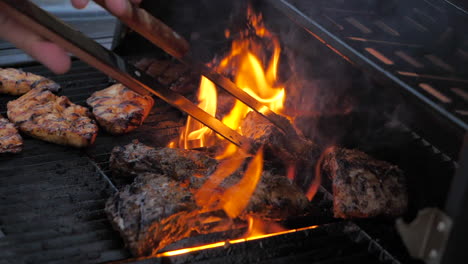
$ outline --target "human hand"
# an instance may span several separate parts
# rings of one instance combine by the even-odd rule
[[[37,60],[43,64],[55,73],[59,74],[67,72],[69,70],[71,63],[70,59],[66,51],[57,45],[41,37],[31,30],[19,24],[7,13],[0,11],[0,38],[4,39],[10,42],[18,48],[23,50]],[[143,0],[104,0],[108,8],[114,15],[119,16],[124,14],[130,8],[128,8],[131,3],[138,4]],[[73,6],[79,9],[84,8],[89,2],[89,0],[71,0]]]

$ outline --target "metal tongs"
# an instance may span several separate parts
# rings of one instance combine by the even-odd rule
[[[52,15],[27,0],[0,0],[0,7],[4,11],[10,13],[17,22],[34,31],[43,37],[61,46],[82,60],[137,92],[144,95],[153,94],[199,121],[239,147],[248,147],[249,143],[247,139],[215,118],[181,95],[167,88],[156,80],[128,63],[122,58],[81,33],[73,29]],[[136,6],[131,6],[130,11],[125,15],[118,18],[129,27],[174,57],[209,79],[239,100],[266,118],[288,135],[296,133],[288,121],[275,113],[266,106],[236,86],[233,82],[219,74],[205,65],[192,59],[189,54],[189,46],[188,42],[166,25],[143,9]],[[105,1],[101,0],[95,0],[96,3],[107,9]]]

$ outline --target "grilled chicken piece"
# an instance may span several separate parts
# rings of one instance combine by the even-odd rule
[[[91,115],[87,108],[74,104],[65,96],[58,97],[48,90],[43,88],[36,88],[14,101],[10,101],[7,106],[9,119],[18,126],[21,131],[33,137],[49,142],[77,147],[85,147],[90,145],[94,142],[98,132],[98,128],[94,120],[91,119]]]
[[[383,161],[377,160],[360,151],[332,147],[325,151],[320,165],[324,177],[328,177],[332,179],[333,194],[333,204],[334,216],[338,218],[363,218],[381,215],[394,216],[400,215],[404,213],[407,207],[408,198],[406,189],[405,178],[402,171],[398,167]]]
[[[0,117],[0,154],[3,153],[17,153],[21,151],[22,150],[23,142],[22,138],[19,134],[15,126],[6,119],[1,116]]]
[[[3,93],[13,95],[22,95],[28,92],[32,89],[37,88],[41,88],[56,92],[60,90],[60,85],[49,79],[38,75],[11,68],[5,69],[0,69],[0,93]]]
[[[93,93],[86,103],[93,108],[93,114],[100,125],[107,131],[112,134],[123,134],[131,131],[139,127],[145,120],[154,104],[154,99],[149,96],[142,96],[125,87],[121,84],[115,84],[103,90]]]

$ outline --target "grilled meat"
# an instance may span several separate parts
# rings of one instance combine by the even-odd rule
[[[97,135],[98,129],[87,108],[71,103],[68,98],[63,96],[59,97],[48,90],[43,88],[36,88],[14,101],[10,101],[7,106],[9,119],[18,126],[19,130],[33,137],[49,142],[77,147],[85,147],[93,143]]]
[[[182,94],[186,94],[195,91],[200,80],[200,75],[195,73],[191,71],[184,65],[174,61],[162,59],[153,59],[145,58],[135,63],[135,66],[144,71],[149,75],[155,78],[164,85],[169,86],[170,89],[174,91]]]
[[[127,246],[135,256],[141,256],[150,255],[153,249],[159,249],[172,242],[188,236],[187,231],[192,229],[187,222],[184,224],[179,224],[177,217],[183,217],[183,215],[198,209],[192,198],[192,194],[187,188],[183,187],[175,181],[163,175],[146,173],[136,177],[134,182],[126,187],[107,201],[105,209],[108,217],[114,228],[119,231]],[[174,229],[179,230],[177,235]]]
[[[93,93],[90,98],[87,99],[87,104],[93,108],[93,113],[100,126],[101,126],[107,131],[112,134],[123,134],[131,131],[139,127],[145,120],[154,104],[154,99],[149,96],[144,96],[140,95],[120,84],[115,84],[103,90]]]
[[[254,111],[248,113],[246,117],[242,120],[241,125],[242,134],[248,138],[252,139],[255,149],[265,144],[266,148],[266,155],[272,156],[288,162],[306,161],[309,163],[314,163],[320,154],[320,149],[316,144],[303,137],[300,132],[296,130],[291,126],[291,131],[287,134],[284,133],[264,117]],[[289,123],[289,121],[285,118],[284,123]]]
[[[0,154],[3,153],[17,153],[21,151],[22,150],[23,142],[22,138],[19,134],[15,126],[6,119],[1,116],[0,117]]]
[[[9,68],[4,69],[0,69],[0,93],[3,93],[13,95],[22,95],[37,87],[38,88],[46,89],[56,93],[60,88],[58,84],[51,80],[41,76],[26,72],[17,69]]]
[[[333,204],[334,216],[338,218],[360,218],[371,217],[380,215],[395,216],[400,215],[405,212],[408,200],[404,175],[402,171],[397,167],[386,162],[377,160],[360,151],[341,148],[329,148],[324,153],[322,161],[320,165],[324,177],[328,177],[332,179],[333,194]]]
[[[132,143],[122,147],[120,146],[114,147],[110,159],[110,168],[114,176],[121,177],[134,177],[141,173],[148,172],[166,175],[175,180],[182,182],[194,175],[207,175],[209,169],[213,168],[217,165],[217,161],[198,151],[167,148],[153,148],[145,145],[135,140]]]
[[[197,151],[161,148],[155,149],[135,142],[124,147],[114,149],[111,158],[111,167],[115,170],[117,164],[123,168],[119,173],[126,171],[130,174],[138,174],[134,182],[109,199],[106,205],[106,212],[114,227],[119,231],[133,254],[137,256],[148,255],[162,248],[175,241],[197,234],[204,234],[219,231],[227,226],[220,224],[228,221],[227,216],[220,210],[206,211],[196,205],[194,195],[218,165],[217,161]],[[261,180],[251,198],[247,207],[239,218],[245,219],[249,216],[253,215],[262,219],[282,219],[303,213],[308,203],[307,199],[299,188],[290,183],[286,177],[274,175],[268,172],[263,172]],[[217,197],[229,188],[238,183],[242,176],[242,171],[237,171],[212,190],[212,197]],[[203,221],[218,218],[219,224],[205,225]],[[146,168],[153,173],[142,173]]]

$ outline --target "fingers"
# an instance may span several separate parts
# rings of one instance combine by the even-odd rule
[[[71,1],[73,6],[78,9],[82,9],[86,7],[89,2],[89,0],[73,0]]]
[[[30,30],[18,24],[7,15],[0,12],[0,36],[13,44],[17,47],[23,50],[34,58],[42,63],[54,72],[58,74],[65,73],[70,67],[71,61],[65,50],[64,50],[55,44],[45,40]]]
[[[128,0],[106,0],[106,5],[109,11],[116,16],[123,16],[127,15],[130,8],[130,4]]]

